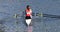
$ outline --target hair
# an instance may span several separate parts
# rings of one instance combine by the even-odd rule
[[[26,8],[30,7],[28,4]]]

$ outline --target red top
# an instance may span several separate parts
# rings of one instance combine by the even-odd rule
[[[26,16],[31,16],[31,8],[30,10],[26,9]]]

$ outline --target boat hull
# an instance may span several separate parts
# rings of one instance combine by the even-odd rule
[[[26,19],[26,24],[29,26],[31,22],[31,19]]]

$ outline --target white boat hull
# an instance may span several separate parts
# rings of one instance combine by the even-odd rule
[[[29,26],[31,22],[31,19],[26,19],[26,24]]]

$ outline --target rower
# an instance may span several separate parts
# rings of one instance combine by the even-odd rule
[[[29,26],[31,23],[32,14],[32,10],[31,10],[29,5],[28,4],[25,11],[26,13],[26,18],[25,16],[26,22],[26,24]]]

